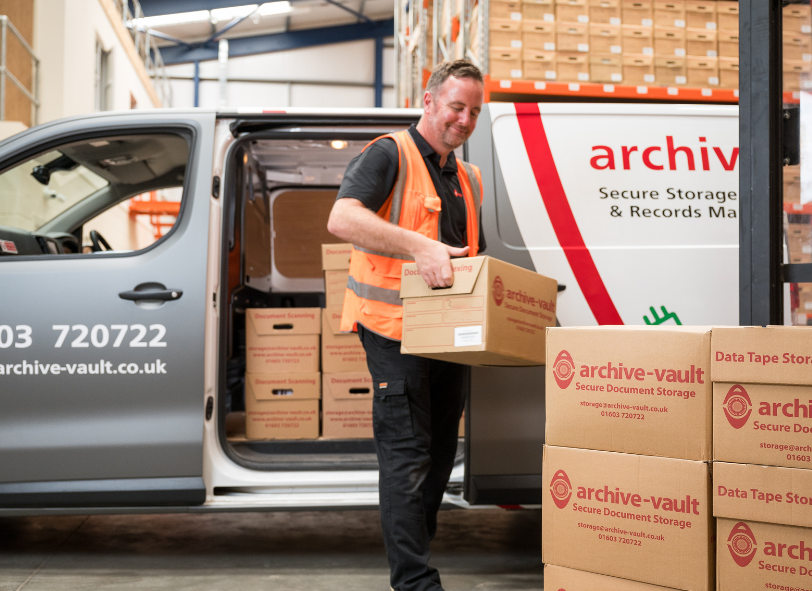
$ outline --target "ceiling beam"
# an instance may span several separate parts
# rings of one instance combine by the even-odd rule
[[[229,38],[229,58],[299,49],[337,43],[394,36],[394,19],[380,21],[366,22],[331,27],[308,29],[248,37]],[[170,46],[159,49],[165,65],[213,60],[217,59],[218,45],[215,41],[205,44],[186,46]]]
[[[143,11],[146,16],[156,16],[170,14],[225,8],[255,3],[262,3],[257,0],[253,2],[249,0],[244,1],[238,0],[140,0],[140,4]]]

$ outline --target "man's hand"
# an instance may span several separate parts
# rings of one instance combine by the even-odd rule
[[[467,255],[469,247],[459,248],[452,247],[430,239],[426,238],[421,243],[419,249],[414,252],[414,256],[419,272],[429,287],[436,288],[449,287],[453,285],[454,278],[451,263],[451,257],[459,257]]]

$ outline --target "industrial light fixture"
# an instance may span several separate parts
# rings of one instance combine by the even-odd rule
[[[348,146],[348,142],[343,140],[332,140],[331,143],[332,148],[338,150],[346,148]]]
[[[289,1],[285,0],[281,0],[273,2],[267,2],[260,5],[254,4],[216,9],[209,11],[204,10],[147,17],[132,20],[137,28],[157,28],[176,25],[206,22],[215,22],[228,21],[238,18],[246,17],[255,12],[260,16],[276,15],[290,13],[293,9]]]

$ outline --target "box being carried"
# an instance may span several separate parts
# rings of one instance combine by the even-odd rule
[[[246,373],[295,372],[319,372],[319,335],[321,331],[322,308],[259,308],[246,310]]]
[[[402,267],[400,296],[403,300],[403,333],[401,347],[403,353],[470,365],[517,366],[545,365],[546,328],[555,325],[557,282],[553,279],[486,256],[453,259],[454,283],[452,287],[434,290],[428,287],[413,262]]]

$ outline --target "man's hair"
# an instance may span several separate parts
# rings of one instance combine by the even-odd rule
[[[484,84],[482,71],[469,61],[461,59],[449,62],[443,62],[437,65],[432,72],[426,86],[426,91],[430,92],[433,96],[436,96],[444,82],[450,77],[461,78],[470,78]]]

